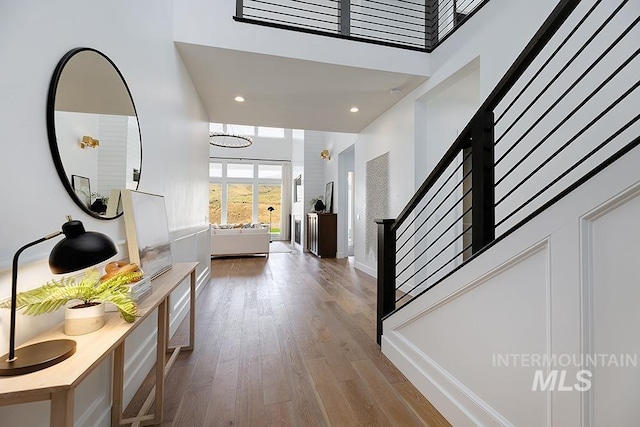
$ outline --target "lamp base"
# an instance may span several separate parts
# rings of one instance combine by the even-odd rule
[[[13,362],[8,362],[8,353],[4,355],[0,358],[0,376],[12,376],[25,374],[41,370],[54,365],[68,358],[76,352],[76,341],[65,339],[58,340],[44,341],[16,349],[15,354],[16,357]]]

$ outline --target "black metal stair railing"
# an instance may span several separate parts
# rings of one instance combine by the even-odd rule
[[[436,285],[458,268],[496,242],[514,231],[640,143],[640,92],[639,28],[640,10],[637,0],[562,0],[397,218],[378,221],[378,342],[381,338],[383,318]]]
[[[430,51],[489,0],[317,0],[236,0],[236,21],[244,22],[368,42],[385,45],[423,51]]]

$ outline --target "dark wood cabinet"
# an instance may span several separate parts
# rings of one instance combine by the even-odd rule
[[[335,257],[337,249],[337,214],[307,213],[307,248],[310,252],[319,257]]]

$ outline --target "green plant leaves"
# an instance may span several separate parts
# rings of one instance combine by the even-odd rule
[[[137,315],[137,305],[132,298],[127,284],[134,280],[141,277],[141,272],[137,275],[130,273],[115,276],[110,279],[100,283],[100,273],[95,269],[88,269],[80,281],[76,283],[75,278],[63,278],[58,281],[54,280],[41,287],[18,293],[16,297],[16,309],[23,309],[25,314],[34,316],[58,310],[73,300],[80,300],[85,303],[94,302],[110,302],[116,306],[124,320],[128,322],[134,322]],[[0,302],[0,308],[11,308],[11,299]]]

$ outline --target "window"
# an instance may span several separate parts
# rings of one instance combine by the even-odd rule
[[[280,234],[281,221],[282,186],[279,184],[272,185],[266,184],[258,184],[258,221],[267,224],[271,224],[271,234]],[[269,207],[274,207],[273,211],[268,210]]]
[[[274,239],[279,239],[283,220],[288,221],[288,212],[283,218],[282,205],[283,186],[282,184],[283,168],[281,164],[271,163],[231,161],[223,160],[215,160],[210,162],[209,171],[210,178],[209,195],[209,215],[211,223],[225,224],[256,223],[271,224],[271,234]],[[268,211],[269,207],[273,207],[273,211]]]
[[[224,132],[224,125],[220,123],[210,123],[209,125],[209,129],[210,133],[216,132],[220,133]]]
[[[222,178],[222,163],[210,163],[209,170],[209,177],[212,178]]]
[[[273,138],[284,138],[285,136],[284,129],[282,128],[260,127],[258,127],[258,136],[260,137]]]
[[[254,178],[254,164],[240,164],[229,163],[227,166],[227,178]]]
[[[209,219],[210,223],[218,224],[222,222],[221,218],[222,210],[222,185],[215,183],[210,183],[209,188]]]
[[[227,223],[251,223],[253,216],[253,184],[227,184]]]
[[[258,179],[273,179],[282,180],[282,165],[266,165],[260,164],[258,167]]]
[[[255,127],[253,126],[227,124],[226,127],[226,132],[231,133],[240,133],[246,136],[255,136]]]

